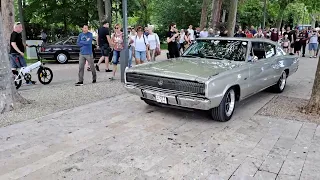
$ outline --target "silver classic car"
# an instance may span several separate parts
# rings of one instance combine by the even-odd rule
[[[274,92],[281,93],[285,88],[287,81],[287,77],[296,72],[299,65],[299,61],[297,56],[287,55],[278,44],[269,40],[256,38],[251,39],[245,38],[234,38],[219,37],[215,38],[203,38],[199,39],[186,50],[180,58],[154,62],[136,66],[125,71],[125,86],[128,91],[141,97],[147,104],[191,109],[207,110],[213,119],[219,121],[227,121],[231,119],[235,108],[236,102],[242,100],[268,88]]]

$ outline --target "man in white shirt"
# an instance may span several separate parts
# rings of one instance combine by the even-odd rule
[[[204,28],[200,33],[200,38],[203,38],[208,37],[208,32],[206,28]]]
[[[194,33],[195,35],[193,28],[193,27],[194,26],[190,25],[188,30],[186,31],[188,31],[190,35],[190,39],[192,42],[196,40],[195,39]]]

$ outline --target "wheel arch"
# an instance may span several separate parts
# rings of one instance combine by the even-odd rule
[[[230,89],[232,89],[230,88],[234,89],[236,96],[236,101],[239,101],[241,96],[241,89],[239,84],[233,84],[235,85],[231,85],[226,88],[225,89],[223,95]]]

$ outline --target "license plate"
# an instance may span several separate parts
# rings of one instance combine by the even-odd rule
[[[167,104],[167,98],[164,96],[159,95],[155,95],[156,99],[157,102]]]

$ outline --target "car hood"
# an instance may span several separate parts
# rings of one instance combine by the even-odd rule
[[[177,58],[179,59],[166,60],[154,63],[144,64],[146,65],[136,66],[128,71],[134,72],[153,75],[160,76],[176,78],[189,80],[203,82],[214,76],[227,70],[230,70],[234,68],[239,67],[242,63],[230,62],[232,61],[218,60],[207,59],[195,58]]]

